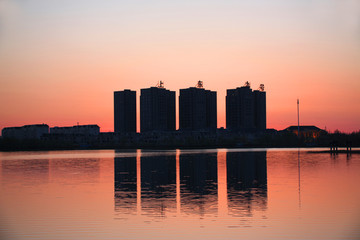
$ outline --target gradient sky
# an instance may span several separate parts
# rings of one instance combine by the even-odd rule
[[[157,81],[164,80],[166,88],[177,91],[177,103],[179,89],[194,86],[198,80],[203,80],[205,88],[218,92],[218,127],[225,127],[225,101],[226,89],[238,87],[249,81],[254,90],[263,82],[267,93],[267,128],[281,129],[297,124],[296,109],[296,99],[300,97],[300,124],[313,125],[332,131],[336,129],[347,132],[359,131],[360,124],[360,0],[245,0],[239,1],[191,0],[175,1],[60,0],[0,0],[0,130],[4,127],[40,123],[47,123],[50,127],[81,124],[98,124],[102,131],[113,131],[113,91],[125,89],[137,90],[139,100],[140,89],[156,85]]]

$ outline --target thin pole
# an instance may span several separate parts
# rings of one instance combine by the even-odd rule
[[[298,124],[298,137],[300,137],[300,133],[299,122],[299,99],[297,99],[297,110]]]
[[[298,188],[299,204],[299,209],[301,209],[301,192],[300,177],[300,149],[298,149]]]

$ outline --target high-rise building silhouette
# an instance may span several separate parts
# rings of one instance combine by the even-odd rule
[[[263,84],[261,87],[260,85],[260,90],[255,90],[253,91],[254,95],[254,108],[255,128],[261,130],[265,130],[266,128],[266,93],[263,88]]]
[[[114,132],[119,133],[123,133],[136,132],[136,91],[126,90],[120,91],[115,91],[114,94]]]
[[[176,124],[175,101],[175,91],[171,91],[164,88],[161,81],[159,87],[153,87],[145,89],[141,89],[140,104],[140,128],[141,132],[152,131],[175,131]]]
[[[266,93],[262,84],[259,90],[252,91],[248,82],[246,82],[245,86],[234,89],[228,89],[226,99],[226,125],[227,129],[238,131],[239,130],[256,130],[254,129],[262,130],[266,130]]]
[[[215,91],[206,90],[202,87],[202,83],[203,82],[199,81],[198,86],[185,89],[180,89],[179,104],[179,130],[208,130],[217,128],[217,103],[216,105],[217,96]]]
[[[216,91],[214,91],[206,90],[206,124],[209,130],[210,129],[217,129],[217,95]]]

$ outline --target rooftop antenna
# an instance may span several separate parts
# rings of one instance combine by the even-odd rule
[[[203,81],[199,80],[197,83],[196,88],[203,88]]]
[[[300,137],[300,133],[299,120],[299,97],[297,100],[297,116],[298,120],[297,118],[298,122],[298,137]]]
[[[164,88],[164,83],[161,79],[157,84],[156,87],[160,88]]]
[[[259,89],[261,92],[264,92],[264,88],[265,90],[264,84],[260,84]]]
[[[246,87],[250,87],[250,82],[246,81],[244,85]]]

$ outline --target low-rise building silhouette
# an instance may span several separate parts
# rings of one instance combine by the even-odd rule
[[[133,91],[126,89],[122,91],[115,91],[114,94],[114,132],[119,133],[125,133],[136,132],[136,91]]]
[[[21,127],[7,127],[2,129],[2,136],[3,138],[22,139],[40,139],[44,134],[48,134],[49,132],[49,126],[46,124],[36,124],[32,125],[25,125]]]
[[[299,126],[300,134],[300,136],[307,138],[317,138],[322,135],[327,133],[326,131],[315,126],[309,125],[311,126],[302,125],[304,126]],[[290,132],[295,134],[299,136],[298,130],[298,126],[289,126],[289,127],[281,131],[286,132]]]
[[[77,134],[86,135],[98,135],[100,132],[100,127],[97,125],[74,125],[76,126],[66,127],[56,127],[50,128],[50,134],[71,135]]]

